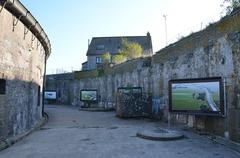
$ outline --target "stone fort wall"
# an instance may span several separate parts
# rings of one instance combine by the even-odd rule
[[[34,32],[29,28],[33,28],[37,26],[36,24],[28,25],[26,17],[23,16],[19,18],[21,16],[14,6],[11,1],[6,2],[1,0],[0,8],[4,7],[0,13],[0,138],[3,139],[23,133],[32,128],[42,117],[42,96],[43,82],[45,71],[45,61],[49,55],[50,51],[43,47],[44,40],[40,37],[41,33]],[[15,1],[22,10],[25,10],[24,6],[17,1]],[[28,13],[28,17],[32,15]]]
[[[47,82],[49,90],[54,90],[61,91],[61,98],[68,104],[76,105],[77,106],[81,105],[79,94],[81,89],[98,89],[101,98],[98,106],[115,105],[117,88],[124,86],[142,86],[144,94],[153,96],[152,115],[157,116],[163,119],[167,119],[168,111],[168,83],[170,79],[200,78],[220,76],[226,80],[226,95],[227,117],[206,117],[194,116],[172,115],[172,120],[183,122],[198,129],[203,129],[215,134],[223,136],[229,135],[230,139],[235,141],[240,142],[240,59],[240,10],[222,19],[218,22],[210,25],[204,30],[193,34],[176,42],[161,50],[151,57],[132,60],[116,66],[102,70],[75,72],[70,80],[65,77],[61,82],[61,76],[56,83],[53,79],[59,75],[50,75],[52,82]],[[57,100],[60,104],[62,100]],[[64,97],[69,99],[65,101]]]

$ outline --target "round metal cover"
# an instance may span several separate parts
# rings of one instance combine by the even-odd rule
[[[166,129],[162,129],[158,128],[160,129],[153,129],[145,130],[147,129],[137,132],[137,136],[141,138],[152,140],[166,141],[175,140],[176,140],[184,138],[184,135],[181,133],[177,131]]]

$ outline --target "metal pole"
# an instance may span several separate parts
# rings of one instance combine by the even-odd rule
[[[163,15],[165,22],[165,34],[166,46],[168,45],[167,34],[167,15]]]
[[[47,57],[45,54],[44,65],[45,63],[44,70],[43,80],[42,95],[42,117],[44,117],[45,111],[44,110],[45,108],[44,95],[45,90],[46,86],[46,71],[47,61]]]
[[[224,137],[227,139],[229,139],[229,128],[228,121],[229,123],[227,115],[228,114],[227,103],[227,99],[226,101],[227,97],[226,94],[227,96],[226,88],[227,80],[225,76],[223,79],[223,85],[224,91],[223,89],[224,93],[224,118],[225,116],[224,123]]]

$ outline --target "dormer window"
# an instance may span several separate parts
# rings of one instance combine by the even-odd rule
[[[105,48],[105,46],[103,45],[97,45],[96,50],[104,50]]]

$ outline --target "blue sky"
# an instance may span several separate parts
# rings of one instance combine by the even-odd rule
[[[172,43],[182,36],[185,36],[190,33],[198,30],[211,22],[219,20],[222,9],[220,6],[223,0],[20,0],[39,22],[48,35],[52,45],[52,53],[47,64],[47,74],[55,72],[52,70],[60,69],[71,70],[69,69],[80,70],[81,64],[86,61],[86,54],[88,42],[92,37],[111,36],[140,36],[145,35],[149,31],[152,37],[153,49],[155,52],[166,46],[165,33],[165,28],[163,15],[166,14],[167,16],[168,43]]]

